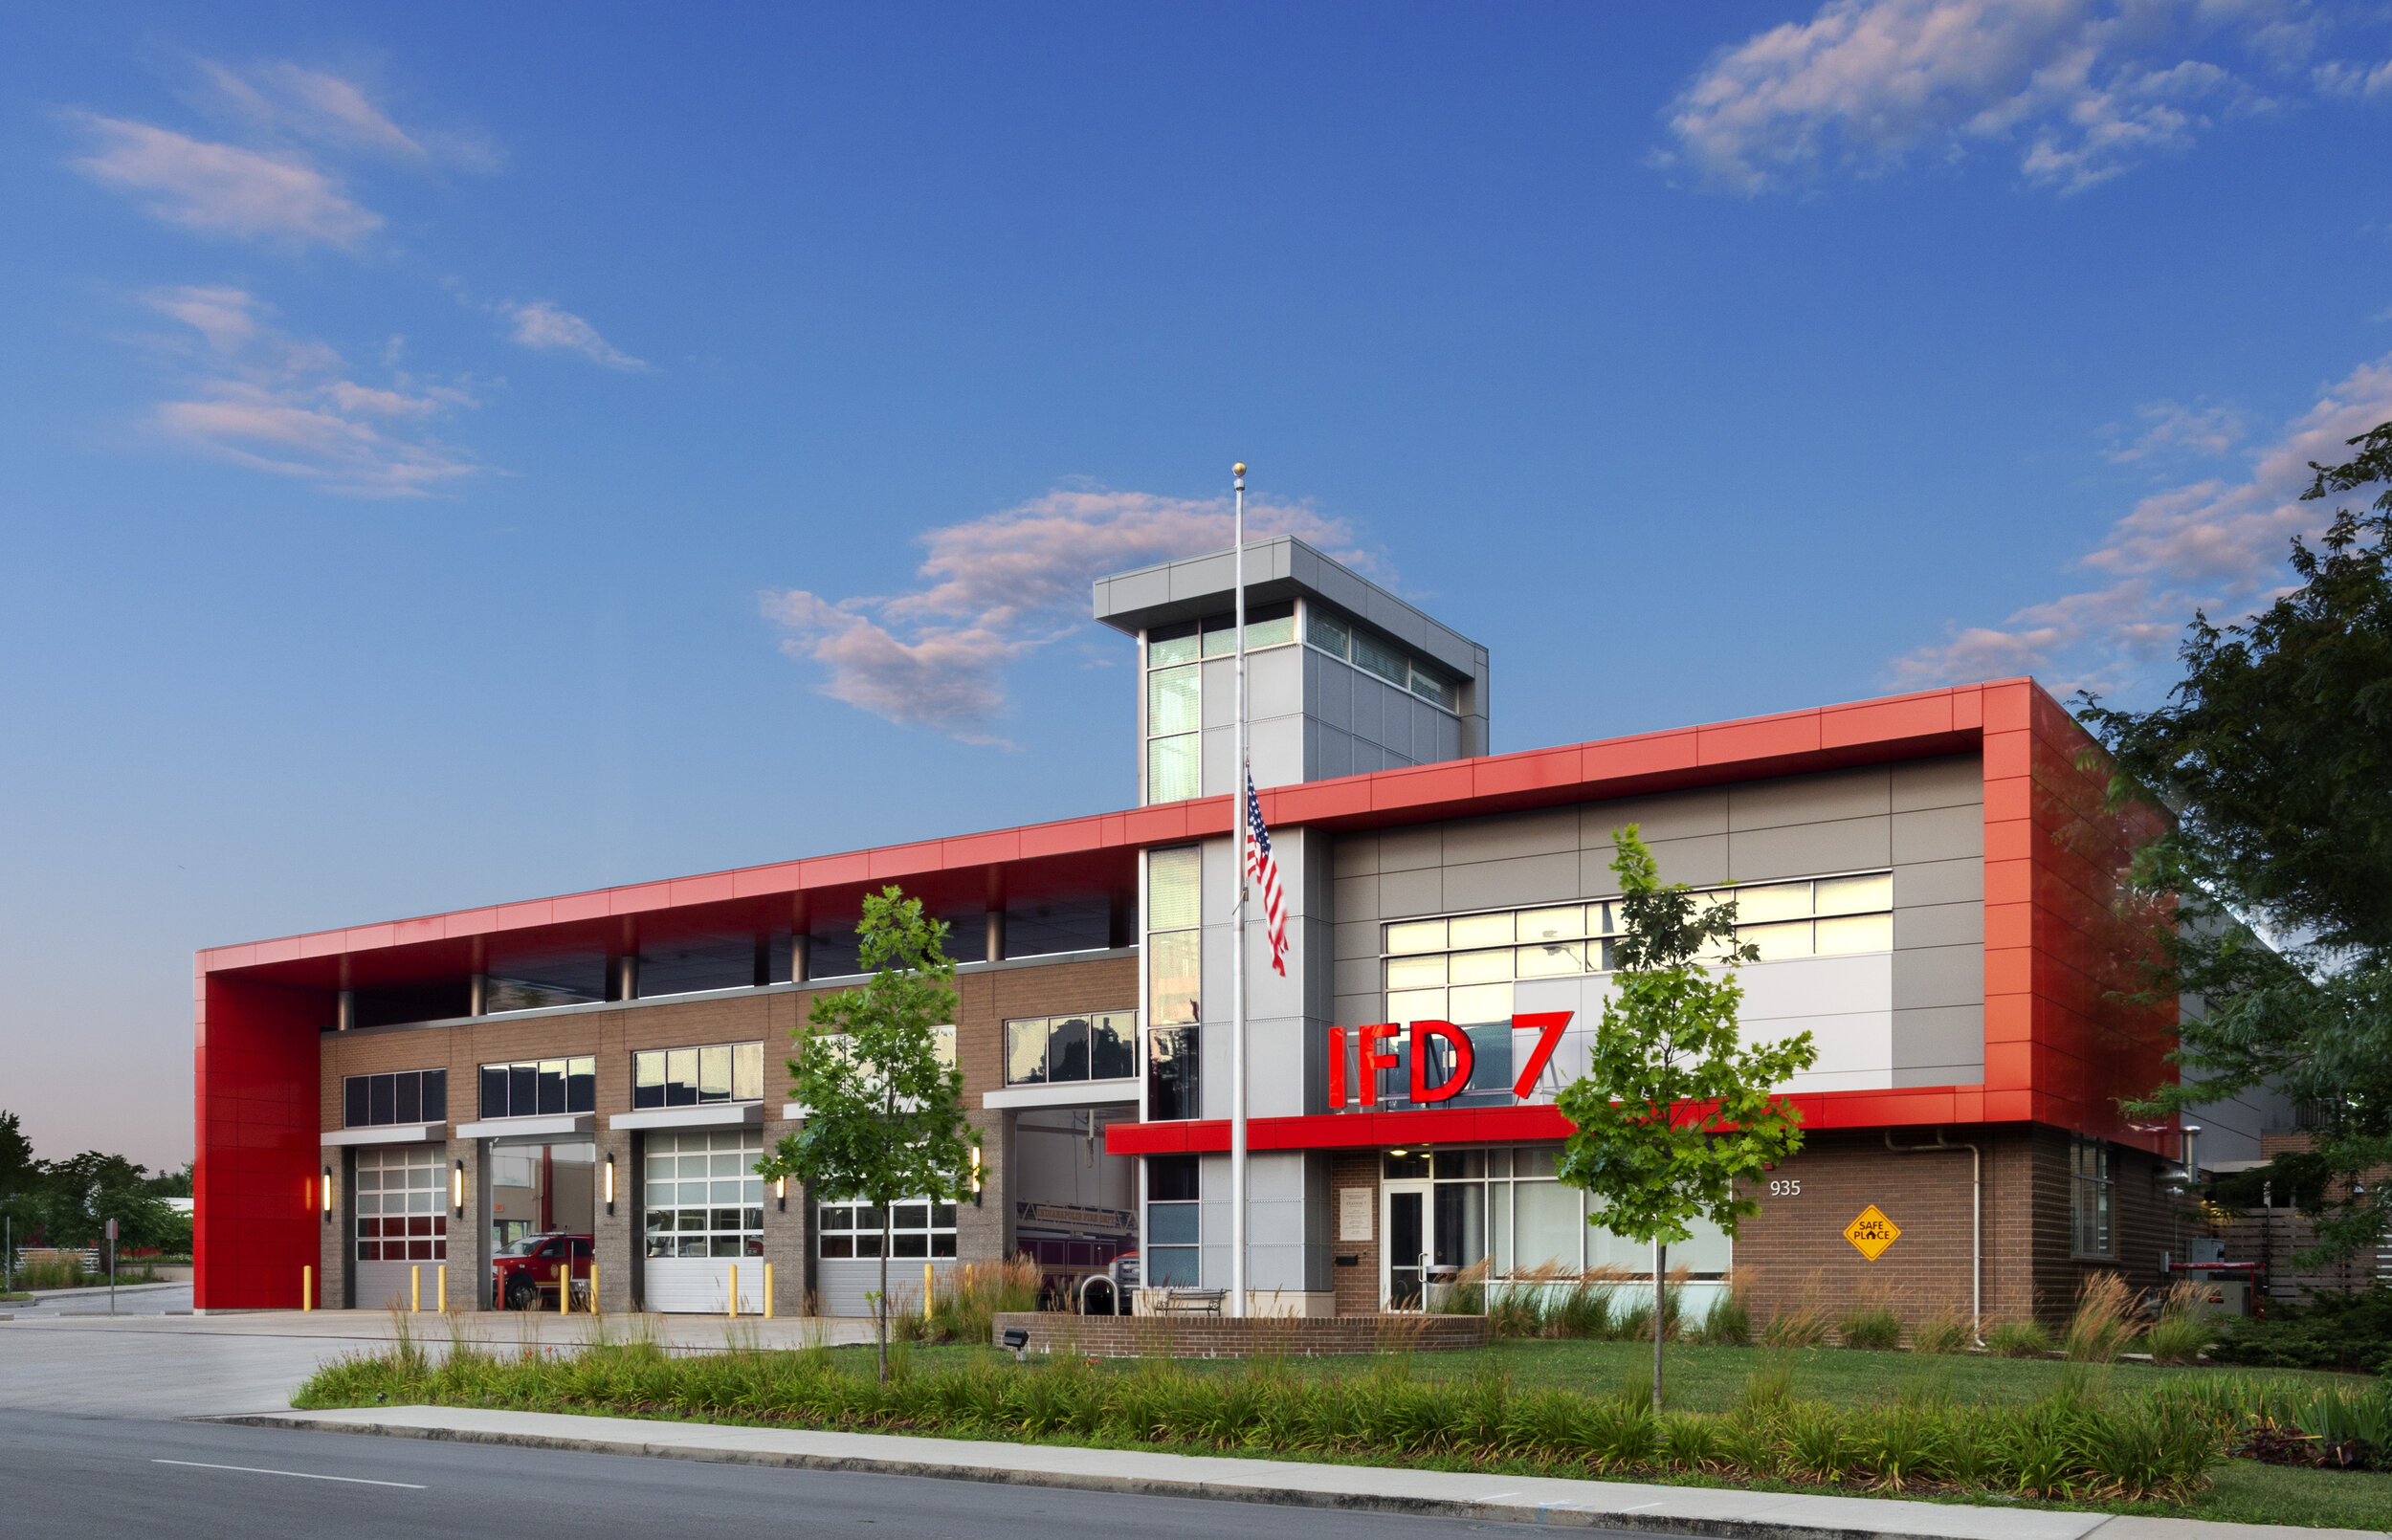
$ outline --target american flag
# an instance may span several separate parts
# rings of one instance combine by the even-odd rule
[[[1284,961],[1287,946],[1286,914],[1277,866],[1272,852],[1271,842],[1250,773],[1246,783],[1249,830],[1247,864],[1249,877],[1260,886],[1274,969],[1284,978],[1286,972]]]

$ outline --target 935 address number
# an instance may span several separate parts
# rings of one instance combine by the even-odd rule
[[[1793,1197],[1800,1196],[1802,1183],[1799,1179],[1785,1179],[1783,1180],[1772,1180],[1769,1184],[1769,1194],[1773,1197]]]

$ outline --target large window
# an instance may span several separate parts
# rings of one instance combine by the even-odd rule
[[[1412,656],[1397,645],[1353,625],[1317,604],[1308,606],[1307,641],[1315,648],[1325,651],[1448,711],[1459,712],[1460,685],[1448,673]]]
[[[763,1130],[753,1129],[649,1133],[645,1142],[646,1255],[652,1258],[739,1258],[762,1255],[763,1180],[753,1170],[763,1155]]]
[[[479,1116],[484,1119],[587,1112],[594,1111],[595,1057],[577,1057],[480,1066]]]
[[[1145,803],[1156,803],[1190,799],[1201,794],[1201,659],[1233,652],[1234,617],[1226,614],[1150,629],[1146,639]],[[1294,601],[1249,606],[1245,644],[1250,651],[1295,643],[1296,639]]]
[[[925,1200],[897,1201],[884,1210],[864,1203],[822,1203],[819,1208],[819,1255],[826,1259],[878,1259],[885,1236],[892,1259],[954,1258],[957,1254],[956,1205]]]
[[[2074,1134],[2071,1139],[2071,1251],[2078,1256],[2107,1258],[2115,1256],[2113,1215],[2114,1181],[2110,1147],[2103,1141]]]
[[[343,1077],[344,1126],[352,1128],[440,1122],[446,1120],[446,1068]]]
[[[1583,1193],[1559,1181],[1560,1144],[1393,1152],[1383,1155],[1383,1176],[1387,1181],[1431,1179],[1429,1246],[1435,1266],[1462,1268],[1485,1260],[1495,1277],[1542,1272],[1567,1275],[1606,1267],[1650,1274],[1651,1246],[1588,1225]],[[1670,1246],[1669,1265],[1687,1266],[1694,1276],[1718,1276],[1730,1265],[1731,1243],[1716,1226],[1698,1221],[1692,1223],[1693,1239]]]
[[[1612,971],[1624,924],[1620,901],[1611,900],[1390,923],[1384,928],[1386,1011],[1392,1021],[1508,1022],[1516,980]],[[1698,902],[1737,904],[1737,940],[1758,945],[1762,960],[1889,950],[1892,943],[1891,873],[1878,872],[1701,891]]]
[[[1147,1024],[1148,1117],[1154,1121],[1199,1116],[1198,1091],[1202,966],[1202,851],[1195,846],[1148,852],[1144,960],[1148,978]]]
[[[1171,1155],[1147,1158],[1147,1223],[1145,1241],[1145,1284],[1155,1287],[1195,1287],[1199,1281],[1199,1159],[1193,1155]]]
[[[633,1054],[632,1107],[640,1110],[763,1100],[763,1042],[638,1051]]]
[[[357,1152],[354,1200],[357,1226],[356,1256],[359,1262],[445,1262],[447,1210],[441,1177],[441,1150],[436,1146],[363,1147]]]
[[[1007,1021],[1006,1025],[1006,1080],[1008,1085],[1057,1084],[1130,1077],[1135,1074],[1135,1012],[1124,1011]]]

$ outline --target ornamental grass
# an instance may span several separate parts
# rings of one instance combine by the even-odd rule
[[[1799,1397],[1786,1359],[1766,1361],[1733,1412],[1652,1414],[1649,1383],[1603,1396],[1558,1388],[1517,1389],[1500,1372],[1461,1379],[1414,1378],[1408,1354],[1388,1353],[1363,1374],[1310,1376],[1287,1359],[1251,1359],[1234,1373],[1202,1373],[1168,1358],[1102,1370],[1073,1354],[1024,1366],[997,1353],[926,1371],[904,1359],[887,1384],[841,1366],[827,1350],[761,1350],[751,1340],[707,1355],[674,1355],[650,1339],[498,1352],[458,1337],[440,1354],[410,1341],[327,1363],[303,1387],[295,1404],[311,1407],[423,1403],[1034,1441],[1052,1440],[1192,1452],[1263,1452],[1318,1459],[1434,1461],[1584,1477],[1676,1472],[1805,1482],[1871,1491],[1987,1491],[2053,1498],[2179,1501],[2201,1489],[2267,1393],[2222,1384],[2110,1395],[2090,1367],[2044,1400],[2024,1405],[1966,1404],[1930,1394],[1876,1406],[1842,1407]]]

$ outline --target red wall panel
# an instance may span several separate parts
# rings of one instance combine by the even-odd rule
[[[319,1028],[332,1009],[326,994],[202,973],[198,979],[195,1023],[196,1113],[194,1268],[194,1307],[201,1309],[296,1308],[300,1302],[302,1268],[319,1263],[321,1216],[310,1203],[320,1177]]]

